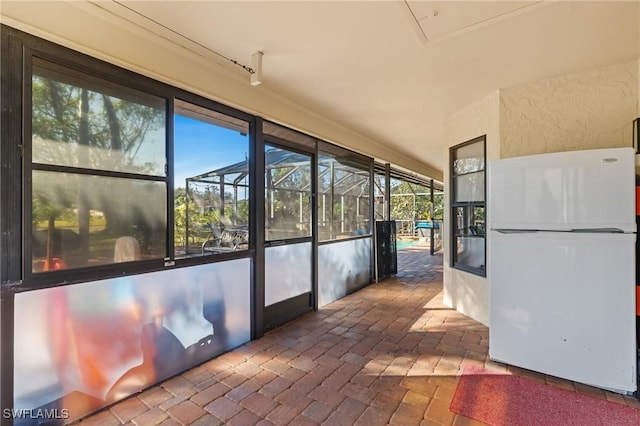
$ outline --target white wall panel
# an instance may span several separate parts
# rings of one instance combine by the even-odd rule
[[[15,297],[14,402],[16,409],[33,409],[44,406],[69,409],[74,419],[107,404],[120,399],[214,356],[250,340],[250,259],[223,262],[20,293]]]
[[[321,307],[346,295],[369,283],[371,279],[371,245],[373,241],[369,238],[322,244],[318,249],[318,306]]]
[[[294,244],[265,248],[265,306],[269,306],[276,303],[311,291],[311,242]]]

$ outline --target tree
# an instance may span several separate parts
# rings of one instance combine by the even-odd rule
[[[443,193],[434,193],[434,202],[432,207],[429,187],[414,184],[404,181],[393,179],[391,191],[391,218],[397,220],[421,220],[442,219],[443,215]]]

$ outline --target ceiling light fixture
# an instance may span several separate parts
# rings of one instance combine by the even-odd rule
[[[262,62],[263,52],[257,50],[252,56],[252,67],[250,73],[250,85],[255,86],[262,84]]]

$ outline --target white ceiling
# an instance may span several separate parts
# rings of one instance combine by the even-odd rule
[[[109,10],[188,49],[201,52],[203,48],[250,67],[253,52],[263,51],[262,88],[276,92],[305,107],[439,170],[444,168],[443,120],[450,114],[499,89],[572,72],[581,71],[638,59],[640,46],[639,1],[564,1],[246,1],[139,1],[119,0],[109,4]],[[213,55],[223,65],[241,73],[246,72],[219,56]]]

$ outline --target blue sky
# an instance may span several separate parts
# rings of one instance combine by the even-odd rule
[[[241,134],[235,130],[231,130],[205,122],[175,114],[174,158],[175,176],[174,182],[176,188],[184,187],[186,178],[204,173],[242,161],[248,156],[249,146],[249,136]]]

